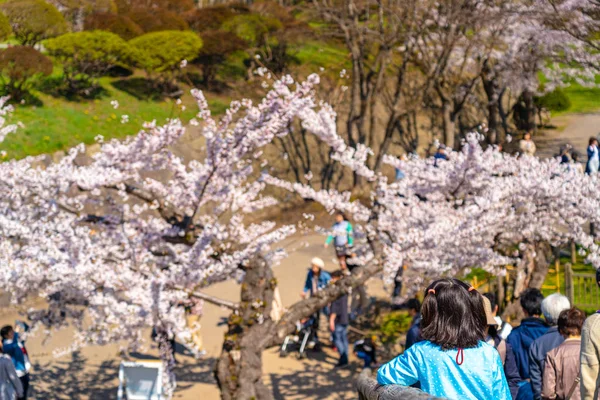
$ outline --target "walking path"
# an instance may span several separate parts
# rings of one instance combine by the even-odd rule
[[[586,163],[587,158],[586,153],[589,137],[600,135],[600,112],[598,113],[580,114],[576,114],[561,116],[553,119],[553,124],[557,126],[557,129],[548,129],[537,135],[534,139],[538,149],[537,155],[540,157],[552,157],[556,155],[562,145],[571,144],[581,155],[580,162]]]

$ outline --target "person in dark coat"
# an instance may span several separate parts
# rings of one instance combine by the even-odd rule
[[[421,316],[420,310],[421,308],[421,304],[419,300],[415,298],[407,300],[407,305],[409,314],[413,317],[410,328],[407,333],[406,339],[405,350],[409,348],[414,344],[423,340],[420,334]]]
[[[550,327],[540,318],[542,313],[541,308],[541,304],[544,298],[541,292],[537,289],[527,289],[520,295],[520,302],[526,317],[521,321],[521,325],[513,329],[506,342],[511,345],[514,353],[521,380],[519,383],[519,391],[516,400],[529,400],[533,399],[533,393],[530,381],[529,350],[533,341],[545,334]]]
[[[564,342],[564,338],[560,333],[557,326],[558,318],[562,311],[570,309],[570,303],[567,297],[558,293],[554,293],[543,300],[541,308],[546,321],[550,326],[547,332],[533,342],[529,350],[530,374],[531,384],[535,400],[542,400],[542,384],[544,373],[545,361],[547,353],[557,347]]]

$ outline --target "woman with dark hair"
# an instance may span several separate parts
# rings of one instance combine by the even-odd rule
[[[589,144],[587,149],[588,161],[587,161],[585,173],[591,175],[598,173],[600,166],[600,159],[598,145],[598,140],[594,137],[589,138]]]
[[[424,341],[415,344],[399,356],[381,367],[378,372],[377,379],[380,384],[397,384],[409,386],[419,382],[422,390],[436,397],[455,399],[493,399],[510,400],[511,396],[503,370],[502,362],[496,349],[484,341],[487,323],[482,297],[474,288],[456,279],[441,279],[433,283],[427,288],[422,307],[421,335]]]

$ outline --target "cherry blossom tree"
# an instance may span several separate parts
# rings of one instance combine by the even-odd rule
[[[585,228],[588,222],[599,223],[600,198],[595,192],[597,178],[582,175],[552,160],[511,156],[479,145],[480,135],[470,134],[461,151],[451,152],[448,161],[413,158],[402,161],[387,154],[381,161],[403,169],[407,178],[390,184],[385,176],[368,167],[372,152],[367,146],[350,146],[337,132],[335,111],[315,98],[317,75],[300,84],[287,77],[275,82],[271,91],[257,105],[248,100],[234,102],[221,120],[213,120],[201,91],[191,92],[197,100],[205,145],[204,158],[186,162],[170,149],[186,130],[181,121],[173,118],[164,124],[148,123],[138,135],[125,140],[105,142],[89,163],[77,159],[84,146],[75,147],[60,162],[41,168],[34,158],[0,163],[0,287],[11,294],[13,302],[22,303],[31,295],[46,299],[46,307],[28,312],[34,327],[59,328],[72,323],[78,330],[71,350],[90,344],[103,344],[125,340],[131,350],[144,343],[143,329],[155,328],[165,369],[168,394],[174,390],[173,361],[165,343],[172,338],[188,341],[191,333],[185,325],[183,304],[193,299],[231,308],[232,312],[215,372],[223,399],[271,399],[272,395],[262,382],[262,351],[280,342],[296,323],[368,279],[381,275],[390,282],[405,260],[416,274],[406,278],[414,291],[427,280],[444,275],[458,275],[475,266],[500,274],[507,263],[519,264],[519,287],[540,286],[545,272],[541,266],[517,262],[531,247],[543,242],[558,246],[573,239],[589,251],[589,260],[599,266],[598,247]],[[254,221],[248,215],[284,200],[262,194],[267,185],[318,202],[329,211],[342,210],[350,215],[362,237],[359,244],[359,267],[347,277],[312,297],[292,305],[277,323],[269,318],[276,284],[271,267],[283,254],[275,245],[297,229],[293,226],[279,226],[270,220]],[[262,148],[287,133],[293,119],[330,149],[338,163],[364,179],[368,199],[353,200],[348,192],[321,190],[270,175]],[[242,274],[241,303],[228,302],[203,294],[203,287]],[[12,132],[15,126],[2,126],[0,138]]]

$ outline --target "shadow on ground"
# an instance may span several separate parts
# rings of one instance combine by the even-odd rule
[[[64,399],[75,400],[84,399],[97,400],[116,399],[118,387],[118,373],[120,361],[116,360],[107,361],[92,365],[80,352],[75,352],[66,357],[56,359],[51,363],[34,363],[31,383],[32,387],[30,399]],[[178,382],[176,393],[189,388],[197,383],[215,384],[212,370],[216,359],[205,359],[197,361],[192,357],[182,354],[178,349],[178,362],[175,371]],[[146,354],[132,353],[132,357],[140,360],[155,359],[155,357]]]

